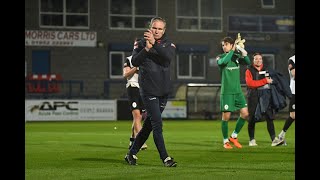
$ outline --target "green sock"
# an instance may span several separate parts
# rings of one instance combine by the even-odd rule
[[[228,121],[226,121],[222,120],[221,129],[222,127],[222,134],[224,139],[228,139]]]
[[[237,119],[235,130],[234,130],[237,135],[241,130],[245,123],[245,119],[244,119],[239,116],[238,121]]]

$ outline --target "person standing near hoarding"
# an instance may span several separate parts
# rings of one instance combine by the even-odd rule
[[[285,136],[286,132],[294,121],[295,121],[295,55],[294,55],[290,57],[288,61],[288,68],[290,79],[290,87],[292,95],[292,96],[289,103],[289,116],[286,120],[281,132],[280,133],[278,137],[280,138],[278,139],[284,140],[284,145],[287,145],[285,140]]]
[[[272,97],[272,90],[272,86],[274,86],[273,81],[269,73],[271,68],[267,67],[263,62],[263,57],[261,53],[258,52],[253,54],[253,61],[251,65],[246,69],[245,76],[247,88],[248,105],[249,113],[248,127],[249,141],[249,146],[257,146],[255,135],[255,126],[257,122],[261,122],[265,119],[267,124],[267,128],[271,141],[272,141],[271,146],[278,146],[283,144],[283,140],[280,140],[276,135],[274,123],[275,116],[277,112],[276,106],[273,106],[273,102],[277,99]]]
[[[131,128],[131,135],[129,145],[129,149],[130,149],[134,141],[136,136],[141,129],[142,127],[142,122],[144,114],[146,113],[143,104],[139,91],[138,74],[138,68],[133,66],[131,62],[132,56],[128,56],[130,57],[126,57],[126,60],[124,64],[123,71],[123,77],[127,79],[126,87],[128,96],[128,100],[130,108],[133,118],[133,120]],[[141,148],[141,150],[143,150],[147,149],[147,144],[146,146],[145,142]]]
[[[162,162],[165,167],[177,167],[177,162],[172,157],[168,155],[165,145],[163,135],[163,124],[161,115],[166,106],[168,97],[171,91],[170,64],[175,58],[176,54],[176,48],[170,39],[169,40],[165,33],[166,27],[166,20],[160,17],[155,17],[151,19],[149,27],[144,33],[144,38],[135,41],[132,56],[132,65],[139,68],[139,76],[140,94],[147,112],[147,116],[142,127],[129,151],[125,156],[125,161],[131,165],[137,165],[137,154],[142,146],[146,142],[152,130],[155,144]]]
[[[230,37],[224,37],[221,42],[222,48],[224,53],[217,56],[216,58],[217,62],[221,75],[221,83],[220,106],[220,110],[222,113],[222,122],[221,126],[223,138],[223,147],[226,149],[231,149],[233,148],[230,143],[231,142],[238,148],[242,148],[242,145],[238,141],[238,135],[245,123],[248,118],[248,111],[246,99],[242,91],[240,81],[240,64],[250,65],[250,61],[247,51],[239,46],[236,45],[242,40],[238,38],[234,40]],[[230,119],[232,111],[233,112],[240,110],[240,114],[237,120],[235,128],[230,137],[228,135],[228,122]]]

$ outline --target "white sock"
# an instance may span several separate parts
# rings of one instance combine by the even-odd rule
[[[227,139],[223,139],[223,143],[226,144],[224,143],[229,142],[229,140]]]
[[[233,133],[231,135],[232,138],[237,138],[237,135],[234,130]]]
[[[284,138],[285,137],[285,133],[287,133],[282,130],[279,135],[279,137]]]

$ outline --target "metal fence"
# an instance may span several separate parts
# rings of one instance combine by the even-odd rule
[[[186,98],[188,106],[188,117],[191,119],[221,119],[220,104],[220,96],[221,84],[206,84],[188,83],[185,88],[186,94]],[[283,119],[287,117],[289,112],[287,107],[279,111],[277,115],[276,114],[276,119]],[[247,92],[247,88],[245,84],[240,85],[245,96]],[[234,119],[238,118],[239,113],[232,113],[231,118]],[[289,104],[289,100],[287,97],[287,105]]]

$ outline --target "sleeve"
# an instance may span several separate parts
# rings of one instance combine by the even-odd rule
[[[290,68],[290,70],[295,69],[295,62],[294,64],[293,60],[289,59],[288,64],[288,65]],[[291,65],[291,66],[290,67],[290,65]]]
[[[134,43],[134,49],[133,49],[131,62],[133,66],[138,67],[143,63],[146,58],[148,54],[146,50],[145,49],[145,40],[143,39],[139,39],[141,40],[136,40]]]
[[[250,65],[251,61],[250,63],[250,58],[248,56],[244,56],[244,58],[243,58],[245,63],[248,65]]]
[[[128,59],[126,57],[126,60],[123,66],[124,67],[130,67],[130,64]]]
[[[176,46],[171,42],[169,41],[163,44],[159,43],[155,43],[153,46],[153,48],[151,48],[149,52],[152,53],[157,54],[161,57],[153,60],[157,60],[161,59],[162,62],[155,62],[165,65],[169,65],[171,61],[175,58],[176,52]]]
[[[256,89],[257,88],[265,85],[266,83],[267,85],[267,79],[265,78],[258,80],[253,80],[253,78],[252,74],[248,68],[245,73],[245,77],[246,83],[247,86],[252,89]]]
[[[228,54],[227,52],[227,55],[221,58],[221,56],[217,61],[218,65],[221,66],[228,64],[231,60],[232,56],[233,56],[234,52],[233,50],[230,50]]]

